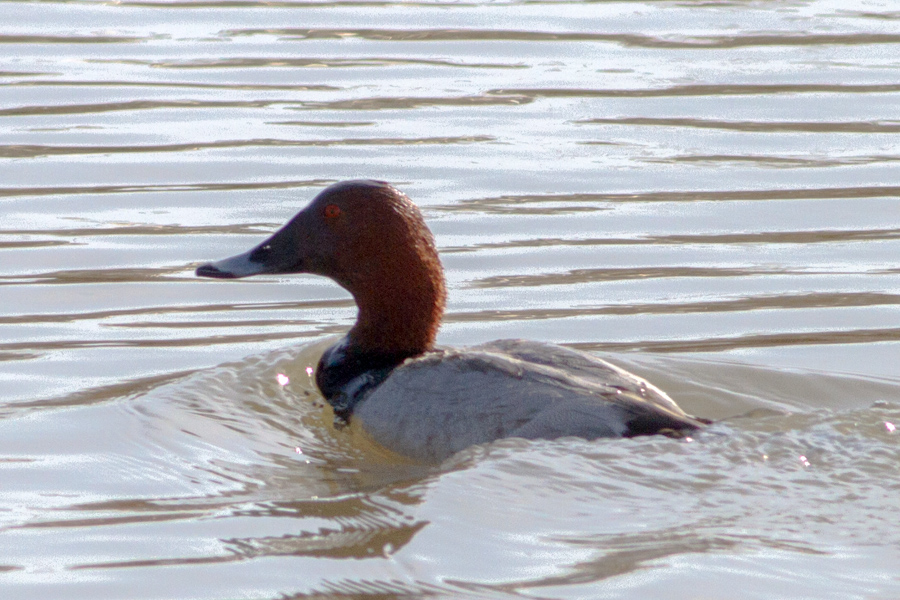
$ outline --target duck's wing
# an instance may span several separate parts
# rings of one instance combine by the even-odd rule
[[[574,436],[592,439],[603,437],[622,437],[697,428],[699,424],[683,412],[664,394],[637,377],[591,356],[554,346],[504,341],[458,351],[448,349],[409,360],[400,366],[358,406],[354,416],[375,441],[402,454],[416,458],[439,461],[466,447],[507,437],[546,439]],[[588,372],[590,364],[600,368],[602,373]]]
[[[606,361],[588,353],[553,344],[530,340],[514,339],[504,339],[490,342],[474,347],[473,350],[483,350],[489,352],[508,355],[526,363],[552,368],[570,377],[618,391],[629,401],[635,400],[640,404],[654,404],[667,412],[687,416],[681,408],[663,391],[646,380]]]

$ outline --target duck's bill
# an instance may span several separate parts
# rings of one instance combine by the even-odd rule
[[[241,278],[265,273],[269,272],[264,263],[251,260],[252,251],[243,254],[202,265],[196,269],[195,274],[201,277],[205,277],[225,279]]]

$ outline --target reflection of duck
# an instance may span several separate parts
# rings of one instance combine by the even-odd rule
[[[339,418],[356,420],[374,440],[397,453],[423,460],[440,460],[468,446],[507,437],[542,439],[576,436],[588,439],[689,431],[699,428],[703,422],[684,413],[667,395],[644,380],[591,355],[555,345],[523,340],[502,340],[465,349],[434,349],[434,342],[444,309],[445,293],[443,273],[432,235],[418,209],[405,195],[386,183],[371,181],[347,181],[330,186],[268,240],[244,254],[198,267],[197,276],[234,279],[258,274],[309,273],[327,276],[349,291],[358,305],[358,320],[344,338],[322,354],[315,381]]]

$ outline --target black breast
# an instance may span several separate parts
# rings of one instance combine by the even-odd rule
[[[316,383],[326,400],[332,405],[336,418],[336,424],[347,424],[355,406],[373,389],[386,379],[393,369],[406,359],[406,355],[402,356],[358,351],[350,347],[345,338],[324,352],[318,364],[316,375]]]

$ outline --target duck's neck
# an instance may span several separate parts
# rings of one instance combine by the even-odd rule
[[[433,347],[442,314],[443,305],[435,307],[432,300],[413,297],[404,298],[400,304],[395,304],[382,297],[372,298],[359,304],[357,321],[347,336],[351,349],[370,354],[386,354],[405,358],[422,354]]]
[[[358,307],[357,321],[348,334],[349,349],[369,354],[390,355],[405,358],[418,355],[432,349],[443,314],[445,303],[445,288],[440,264],[435,253],[433,260],[436,264],[414,265],[408,262],[388,273],[380,269],[378,278],[372,277],[352,291]]]

